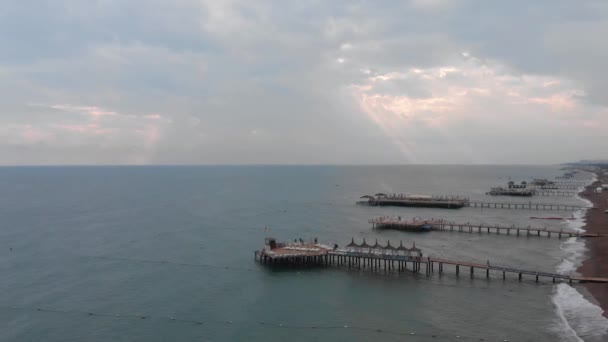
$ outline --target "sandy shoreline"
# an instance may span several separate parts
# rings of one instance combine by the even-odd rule
[[[608,192],[596,193],[592,190],[599,187],[601,183],[608,183],[608,182],[597,173],[598,180],[586,188],[579,196],[590,201],[596,209],[589,209],[586,213],[586,220],[583,229],[590,233],[601,233],[608,234],[608,216],[605,212],[608,208]],[[589,238],[584,241],[588,250],[588,257],[577,270],[581,274],[585,276],[604,276],[608,275],[608,237],[600,237],[596,238]],[[598,283],[589,283],[584,285],[588,292],[593,296],[604,312],[603,315],[608,318],[608,284]]]

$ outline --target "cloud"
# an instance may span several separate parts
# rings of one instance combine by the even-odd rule
[[[452,151],[468,162],[484,162],[492,152],[483,146],[473,147],[475,143],[483,143],[470,138],[467,134],[502,140],[511,137],[521,139],[522,124],[531,130],[561,132],[565,126],[579,126],[595,130],[592,135],[601,136],[601,127],[607,125],[606,108],[587,105],[585,99],[586,94],[575,82],[553,77],[522,74],[496,61],[489,60],[483,61],[468,55],[457,64],[425,68],[413,68],[402,72],[394,71],[369,77],[360,84],[352,85],[353,94],[363,110],[392,140],[408,162],[433,162],[424,156],[429,149],[420,145],[420,133],[434,136],[437,141],[450,141],[452,146],[443,146],[444,151]],[[422,95],[411,95],[410,84],[416,84],[416,88],[423,89]],[[462,125],[473,122],[481,131],[463,129]],[[459,145],[466,146],[466,153],[458,152]],[[514,141],[513,146],[519,146],[520,142]],[[481,103],[488,107],[479,108]]]
[[[433,163],[545,163],[601,154],[601,127],[606,124],[606,43],[608,8],[605,1],[593,0],[575,4],[565,0],[495,2],[426,0],[338,4],[333,2],[294,3],[266,1],[149,0],[86,2],[61,1],[23,2],[0,4],[0,93],[0,152],[4,163],[386,163],[416,162]]]
[[[49,108],[57,109],[59,110],[77,113],[81,113],[90,116],[94,118],[108,116],[115,116],[119,114],[112,111],[105,110],[98,107],[90,106],[78,106],[62,104],[58,104],[56,105],[50,105]]]

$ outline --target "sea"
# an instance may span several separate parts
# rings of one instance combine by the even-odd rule
[[[471,280],[467,269],[457,277],[451,266],[445,266],[443,274],[387,273],[331,268],[272,269],[254,260],[254,250],[263,248],[265,238],[272,237],[280,241],[306,240],[342,246],[352,241],[415,245],[426,255],[574,275],[587,252],[581,239],[449,232],[413,233],[372,229],[368,219],[379,216],[441,218],[461,222],[553,227],[579,231],[584,223],[584,212],[473,208],[440,209],[356,206],[360,196],[377,192],[466,196],[473,200],[556,203],[590,205],[579,197],[538,197],[528,199],[486,196],[491,187],[538,178],[552,178],[563,173],[558,166],[505,166],[405,165],[397,166],[142,166],[2,167],[0,175],[0,341],[483,341],[607,341],[608,321],[581,285],[540,281],[525,275],[521,282],[513,275],[492,274],[488,280],[480,270]],[[562,221],[531,220],[529,216],[559,216],[576,218]]]

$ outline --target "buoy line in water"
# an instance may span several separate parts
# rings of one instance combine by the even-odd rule
[[[61,314],[76,314],[88,317],[100,317],[119,319],[146,320],[162,320],[195,325],[222,325],[226,326],[235,325],[256,325],[262,327],[271,329],[312,330],[338,330],[349,329],[387,335],[433,338],[444,338],[473,341],[495,341],[495,338],[489,339],[476,336],[445,334],[420,333],[413,331],[402,331],[347,324],[341,325],[305,325],[287,324],[274,322],[252,321],[214,320],[207,320],[189,319],[172,316],[156,316],[141,314],[117,314],[89,311],[69,310],[65,309],[47,308],[42,307],[36,308],[13,306],[0,306],[1,309],[35,312]],[[502,338],[498,341],[508,341],[510,340]]]

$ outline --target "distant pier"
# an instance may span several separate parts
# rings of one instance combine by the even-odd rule
[[[369,220],[373,229],[391,229],[420,232],[425,231],[442,231],[472,233],[493,233],[498,235],[529,236],[537,236],[565,238],[572,237],[599,237],[604,235],[580,232],[566,231],[560,229],[544,227],[542,228],[508,226],[481,224],[461,223],[457,223],[440,219],[425,219],[403,220],[399,217],[395,218],[387,217],[380,217]]]
[[[418,195],[394,194],[389,194],[379,193],[372,196],[370,195],[361,196],[362,199],[368,199],[365,201],[356,202],[360,205],[379,206],[391,206],[414,207],[429,207],[434,208],[457,209],[467,206],[468,198],[453,196],[440,196]]]
[[[592,181],[593,179],[592,177],[578,176],[571,177],[565,176],[557,176],[559,177],[555,177],[555,179],[564,180],[571,180],[588,181]]]
[[[444,200],[440,201],[428,200],[421,200],[421,201],[409,199],[377,198],[370,196],[362,196],[368,201],[361,201],[357,202],[358,205],[377,206],[390,206],[413,207],[425,207],[449,209],[459,209],[464,207],[477,208],[500,209],[540,210],[573,211],[584,209],[594,209],[585,206],[565,204],[553,203],[519,202],[500,202],[478,201],[472,201],[467,198],[455,197],[458,200]]]
[[[518,184],[512,181],[508,182],[507,187],[493,187],[490,191],[486,192],[486,195],[499,196],[514,196],[521,197],[544,196],[573,196],[578,193],[574,191],[564,191],[569,190],[578,189],[578,186],[572,185],[564,185],[560,186],[555,183],[544,180],[536,180],[529,184],[524,181]]]
[[[577,190],[585,186],[583,185],[585,184],[564,184],[562,185],[550,185],[536,186],[532,185],[528,187],[531,189],[550,190]]]
[[[584,209],[589,209],[585,206],[564,204],[550,203],[541,203],[529,202],[525,203],[507,202],[496,202],[474,201],[468,201],[466,204],[467,207],[478,208],[508,209],[540,210],[574,211]]]
[[[554,283],[558,281],[575,282],[587,282],[608,283],[608,278],[598,277],[584,277],[492,265],[489,261],[484,264],[431,257],[424,257],[419,249],[414,246],[410,248],[404,247],[402,243],[397,247],[391,245],[390,241],[384,246],[377,243],[369,246],[364,239],[362,244],[356,244],[353,239],[345,248],[332,247],[320,244],[284,244],[278,243],[273,239],[266,239],[270,249],[255,250],[254,256],[256,260],[266,265],[276,267],[308,267],[312,266],[346,268],[351,269],[390,272],[404,272],[409,270],[414,273],[425,273],[428,277],[437,271],[440,275],[444,273],[446,265],[453,266],[453,270],[456,276],[460,276],[461,268],[467,269],[472,279],[476,270],[483,272],[486,278],[490,278],[491,273],[502,275],[502,279],[506,279],[507,274],[515,275],[521,281],[524,275],[533,277],[537,283],[542,278],[552,280]]]
[[[571,197],[577,195],[577,192],[573,191],[569,191],[549,190],[534,190],[534,194],[537,196],[558,197]]]

